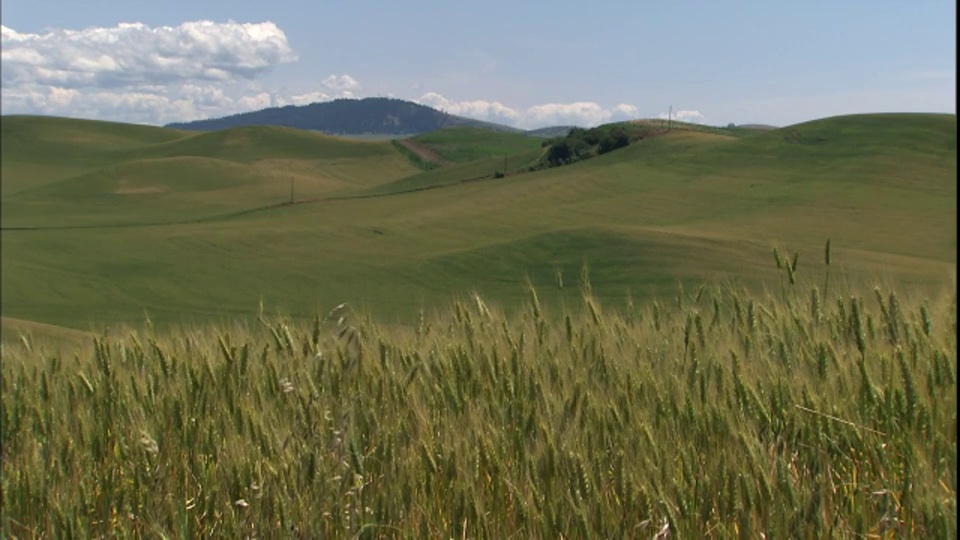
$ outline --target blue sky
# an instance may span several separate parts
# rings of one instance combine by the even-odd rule
[[[2,7],[2,112],[58,115],[153,124],[222,116],[273,105],[300,104],[343,97],[389,96],[416,101],[454,113],[527,128],[561,124],[591,125],[624,119],[662,116],[670,106],[681,119],[711,124],[763,123],[781,126],[833,115],[866,112],[956,112],[956,2],[938,0],[798,2],[745,1],[571,2],[344,1],[298,2],[92,0],[87,2],[43,0],[4,0]]]

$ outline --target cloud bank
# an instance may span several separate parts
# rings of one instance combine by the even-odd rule
[[[141,23],[122,23],[114,27],[97,27],[80,30],[55,30],[42,34],[22,33],[0,25],[0,83],[3,114],[29,113],[153,123],[201,118],[211,114],[221,115],[271,105],[271,95],[253,90],[255,81],[279,65],[298,60],[284,33],[272,22],[252,23],[193,21],[174,27],[150,27]],[[351,77],[334,77],[328,81],[336,91],[356,85]]]
[[[20,33],[5,26],[0,27],[2,34],[2,83],[4,88],[39,85],[63,88],[117,88],[191,81],[221,82],[242,79],[253,80],[279,64],[294,61],[298,58],[289,46],[285,35],[273,22],[249,23],[198,21],[184,23],[176,27],[150,27],[140,23],[122,23],[112,28],[90,28],[82,30],[56,30],[43,34]]]
[[[697,124],[707,124],[707,119],[699,110],[679,110],[672,112],[672,119],[682,122]],[[657,115],[661,119],[669,119],[671,116],[668,112],[664,112]]]
[[[96,27],[79,30],[57,29],[42,33],[22,33],[1,24],[0,104],[3,114],[41,114],[151,124],[162,124],[223,116],[271,107],[307,104],[341,98],[361,97],[363,86],[349,74],[330,74],[311,88],[295,93],[270,89],[263,79],[278,66],[299,60],[283,31],[271,22],[252,23],[195,21],[173,26],[151,27],[142,23],[121,23],[114,27]],[[626,103],[606,108],[594,102],[548,103],[517,109],[497,101],[479,100],[458,101],[429,91],[413,101],[453,114],[528,129],[553,125],[575,125],[587,127],[640,117],[638,107]],[[679,111],[675,118],[696,121],[703,118],[697,111]]]
[[[639,110],[636,106],[623,104],[605,108],[594,102],[552,103],[537,105],[524,109],[511,108],[497,101],[476,100],[472,101],[455,101],[433,92],[423,95],[414,101],[455,115],[504,124],[525,129],[532,129],[540,127],[559,125],[573,125],[590,127],[606,123],[640,118]]]

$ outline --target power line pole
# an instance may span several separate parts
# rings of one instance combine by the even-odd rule
[[[672,105],[670,105],[668,115],[668,133],[672,128]]]

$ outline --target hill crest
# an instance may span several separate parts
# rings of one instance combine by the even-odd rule
[[[372,134],[415,135],[450,127],[475,127],[499,131],[522,132],[515,128],[453,115],[416,103],[399,99],[378,97],[359,99],[339,99],[327,102],[319,102],[301,106],[293,105],[269,108],[220,118],[168,124],[164,127],[189,130],[209,131],[242,126],[263,125],[281,126],[322,132],[333,135],[357,135]]]

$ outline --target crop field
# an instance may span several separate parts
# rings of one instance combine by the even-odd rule
[[[316,310],[346,302],[366,309],[383,321],[408,323],[419,308],[444,305],[453,294],[475,291],[510,308],[518,303],[528,280],[540,288],[589,264],[596,296],[618,304],[629,294],[638,299],[669,295],[677,285],[732,279],[756,291],[776,284],[765,264],[774,245],[800,252],[801,262],[814,259],[831,237],[836,260],[851,281],[876,279],[933,289],[952,279],[956,264],[956,118],[948,115],[865,115],[833,118],[741,137],[681,129],[578,164],[524,174],[522,167],[538,158],[542,140],[509,133],[452,130],[418,138],[441,153],[452,148],[476,159],[423,171],[388,141],[356,142],[282,128],[244,128],[208,133],[49,118],[3,117],[2,276],[2,316],[88,331],[109,325],[142,323],[147,315],[157,325],[250,319],[262,300],[267,311],[308,320]],[[505,148],[510,169],[506,178],[492,178],[503,166]],[[547,292],[543,302],[555,304],[557,296]],[[484,148],[470,156],[469,144]]]
[[[608,311],[593,295],[586,279],[567,288],[563,310],[549,311],[531,286],[521,310],[509,316],[477,296],[464,298],[408,327],[384,327],[341,307],[310,324],[264,315],[253,326],[195,327],[164,335],[146,327],[95,339],[77,357],[50,356],[42,345],[25,339],[14,351],[4,348],[3,407],[3,535],[54,536],[457,538],[651,537],[666,530],[680,537],[950,537],[956,534],[956,297],[952,290],[929,302],[884,290],[862,291],[834,286],[830,295],[796,282],[775,295],[757,296],[728,286],[679,291],[673,299]]]
[[[888,114],[836,117],[773,130],[723,129],[686,125],[574,164],[534,170],[544,139],[512,133],[454,128],[402,140],[350,140],[284,128],[252,127],[204,133],[57,118],[3,116],[0,220],[2,344],[2,530],[4,537],[648,538],[669,532],[679,538],[956,537],[956,115]],[[429,166],[411,147],[440,158]]]

